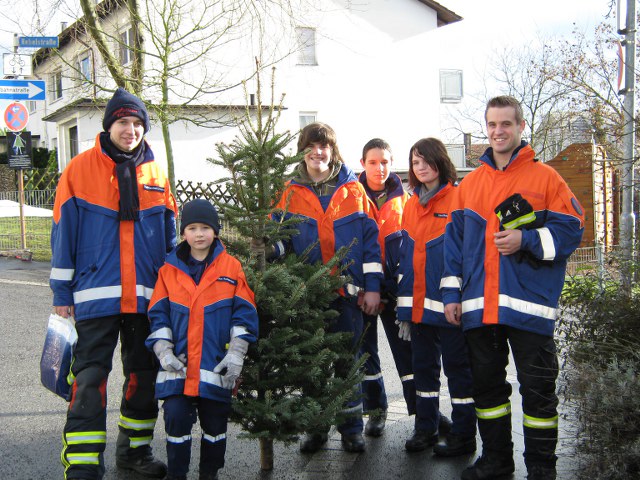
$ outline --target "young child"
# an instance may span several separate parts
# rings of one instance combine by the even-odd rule
[[[471,370],[463,332],[447,322],[444,315],[440,285],[443,269],[443,240],[446,226],[455,192],[456,171],[440,139],[426,138],[414,143],[409,152],[409,183],[415,192],[405,206],[402,219],[403,241],[400,262],[397,306],[401,337],[411,341],[413,371],[416,391],[416,409],[415,430],[405,444],[406,451],[417,452],[433,446],[435,454],[441,456],[459,456],[476,451],[476,418],[472,394]],[[437,444],[440,431],[439,398],[441,365],[447,378],[452,407],[452,428],[443,441]]]
[[[197,410],[202,432],[199,478],[203,480],[218,479],[217,471],[223,467],[226,447],[226,434],[232,391],[240,374],[249,342],[257,341],[258,321],[253,292],[248,286],[240,262],[228,254],[217,236],[220,228],[217,211],[210,202],[199,198],[183,205],[180,232],[184,239],[169,256],[160,271],[149,308],[151,332],[145,344],[157,355],[161,365],[156,382],[156,397],[164,400],[163,408],[167,440],[168,480],[185,479],[189,468],[191,452],[191,432]]]
[[[336,331],[352,333],[354,347],[361,337],[363,324],[362,313],[373,314],[379,309],[382,268],[374,208],[354,173],[343,161],[338,149],[336,135],[330,126],[318,122],[307,125],[300,134],[298,141],[298,152],[305,152],[304,160],[297,167],[294,178],[288,184],[276,209],[286,210],[286,216],[295,216],[302,221],[295,226],[299,233],[288,242],[276,245],[276,255],[284,255],[291,250],[300,256],[311,246],[306,258],[309,263],[328,262],[342,246],[351,246],[343,262],[350,280],[341,290],[341,296],[329,306],[340,314],[332,328]],[[349,418],[338,427],[343,447],[347,452],[362,452],[366,448],[363,437],[362,402],[359,394],[345,405],[345,412],[349,412]],[[311,453],[320,449],[328,440],[327,432],[310,432],[300,445],[301,452]],[[362,294],[362,302],[358,302],[358,295]]]

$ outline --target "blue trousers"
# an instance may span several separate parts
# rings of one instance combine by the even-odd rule
[[[364,411],[368,412],[376,409],[387,410],[388,405],[378,350],[378,316],[363,315],[364,323],[364,335],[360,353],[367,353],[369,356],[365,363],[365,376],[362,386],[364,397]],[[416,393],[413,372],[411,343],[398,338],[398,327],[395,323],[397,317],[395,309],[396,303],[395,298],[388,298],[384,310],[379,314],[391,351],[397,371],[402,383],[403,393],[409,415],[416,414]]]
[[[452,407],[452,429],[450,433],[467,436],[474,436],[476,431],[476,415],[472,396],[473,388],[471,369],[464,335],[461,329],[450,327],[439,327],[411,323],[411,339],[413,358],[413,366],[416,389],[416,406],[417,410],[415,429],[434,433],[438,431],[439,411],[440,373],[442,367],[447,378]]]
[[[358,346],[361,339],[363,330],[363,318],[362,313],[358,306],[356,298],[347,298],[341,297],[332,302],[331,307],[339,312],[338,318],[332,319],[330,331],[337,332],[347,332],[352,334],[352,346],[354,350],[354,362],[361,356]],[[358,433],[362,433],[364,424],[362,416],[363,410],[361,385],[359,384],[355,389],[353,397],[345,405],[344,410],[348,415],[347,420],[337,426],[338,431],[344,435]],[[351,369],[352,365],[345,365],[337,368]]]
[[[163,406],[167,444],[168,474],[174,476],[184,476],[188,473],[191,458],[192,428],[198,418],[202,431],[200,457],[200,475],[216,472],[223,467],[226,448],[226,436],[228,419],[231,409],[230,404],[199,397],[189,397],[182,394],[165,398]]]

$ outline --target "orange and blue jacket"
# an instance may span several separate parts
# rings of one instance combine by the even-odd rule
[[[384,274],[382,290],[395,296],[397,289],[397,272],[401,254],[402,234],[402,220],[403,210],[410,196],[404,190],[400,177],[392,171],[385,183],[386,201],[379,209],[374,194],[368,187],[365,170],[358,177],[373,205],[379,230],[378,240],[381,250],[381,255]]]
[[[168,254],[176,245],[176,205],[167,179],[154,159],[151,149],[147,147],[145,159],[136,168],[140,209],[138,221],[119,221],[119,193],[114,161],[102,151],[98,134],[94,147],[74,157],[62,174],[56,191],[51,238],[52,253],[50,282],[56,306],[74,305],[76,321],[125,313],[146,313],[159,270]]]
[[[296,254],[301,256],[306,253],[307,263],[328,262],[341,247],[350,247],[346,256],[342,261],[342,266],[346,269],[345,274],[350,277],[350,281],[344,285],[345,296],[356,296],[361,289],[370,292],[379,292],[382,275],[382,268],[378,238],[378,231],[374,208],[363,187],[351,169],[343,164],[337,176],[337,185],[325,212],[317,195],[309,186],[292,181],[288,183],[282,196],[271,216],[277,221],[284,211],[285,218],[298,217],[302,221],[294,226],[299,231],[288,242],[276,246],[276,256],[282,256],[290,249]]]
[[[448,221],[450,208],[456,187],[449,183],[441,187],[424,207],[419,201],[419,186],[405,206],[402,222],[403,243],[398,278],[398,300],[397,304],[398,320],[431,325],[441,327],[453,327],[445,319],[440,286],[443,269],[443,250],[445,229]]]
[[[458,187],[445,237],[444,273],[441,284],[444,304],[462,303],[462,326],[465,330],[493,324],[503,324],[519,329],[549,336],[553,335],[559,298],[563,286],[567,259],[580,243],[584,228],[584,214],[581,206],[561,176],[552,167],[535,161],[533,149],[523,141],[504,170],[497,170],[492,158],[493,152],[490,147],[481,158],[481,166],[466,176]],[[521,255],[500,255],[494,243],[494,234],[500,230],[500,222],[493,209],[517,192],[532,205],[536,219],[534,224],[537,228],[522,230],[521,251],[533,256],[537,262],[523,261]]]
[[[161,268],[148,312],[151,324],[151,333],[146,341],[147,348],[152,349],[155,342],[161,339],[172,342],[176,356],[184,354],[186,358],[186,373],[160,370],[156,380],[156,398],[164,398],[179,394],[196,397],[202,397],[224,402],[231,402],[231,390],[222,387],[222,375],[212,372],[224,357],[231,338],[238,337],[250,343],[256,342],[258,334],[258,321],[253,292],[249,287],[240,262],[228,253],[218,238],[212,246],[213,252],[210,264],[206,267],[198,285],[190,275],[188,266],[181,257],[180,251],[186,251],[188,257],[189,245],[184,241],[168,257],[165,265]]]

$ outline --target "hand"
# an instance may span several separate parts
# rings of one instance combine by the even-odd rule
[[[395,322],[398,326],[399,328],[398,337],[403,340],[406,341],[411,341],[411,323],[408,321],[402,321],[396,320]]]
[[[67,318],[74,317],[74,306],[72,305],[70,306],[54,306],[54,313],[64,318]]]
[[[444,306],[444,311],[445,317],[447,321],[451,324],[455,326],[461,326],[461,303],[451,303]]]
[[[230,390],[234,388],[237,379],[240,376],[244,361],[244,357],[248,349],[248,342],[239,338],[234,337],[231,341],[226,355],[214,369],[213,372],[220,374],[226,369],[226,371],[222,377],[222,387]]]
[[[380,292],[365,292],[361,308],[364,313],[368,315],[378,315],[380,302]]]
[[[494,242],[500,254],[505,255],[510,255],[520,250],[522,241],[522,231],[518,229],[513,229],[511,230],[506,230],[494,233]]]
[[[172,343],[165,340],[159,340],[153,345],[153,349],[160,363],[161,367],[166,371],[175,373],[180,372],[186,373],[186,358],[183,353],[179,358],[175,356]]]

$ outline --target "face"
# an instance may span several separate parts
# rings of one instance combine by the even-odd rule
[[[389,177],[392,160],[391,152],[378,148],[373,148],[368,150],[364,159],[361,159],[361,163],[366,173],[367,182],[370,188],[374,190],[382,190],[386,181]]]
[[[426,185],[429,190],[435,187],[439,184],[439,171],[429,165],[425,158],[413,152],[412,157],[412,170],[418,180],[422,183]]]
[[[510,156],[513,151],[520,145],[522,133],[525,125],[524,120],[519,123],[516,120],[516,112],[514,107],[492,107],[487,110],[486,117],[487,132],[490,145],[493,148],[494,154],[507,154]]]
[[[191,223],[184,228],[183,236],[191,248],[191,255],[196,259],[201,260],[205,258],[216,236],[215,232],[211,226],[201,223]]]
[[[328,171],[331,158],[332,150],[329,145],[317,143],[312,143],[307,148],[304,158],[309,174],[316,175],[322,174]]]
[[[113,123],[109,129],[110,139],[117,148],[124,152],[131,152],[139,145],[142,140],[144,133],[144,124],[142,120],[134,116],[121,117]]]

